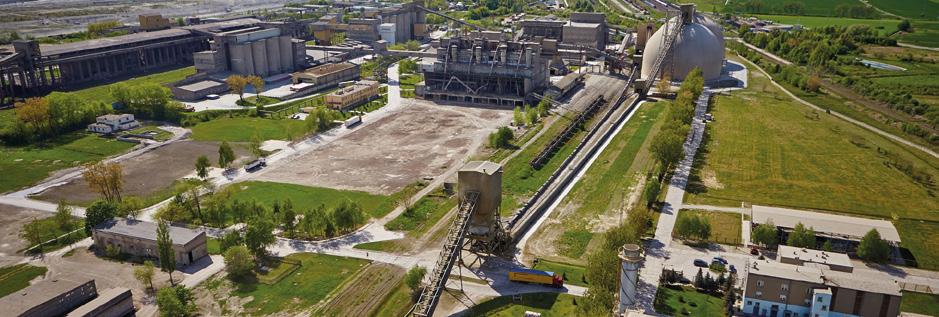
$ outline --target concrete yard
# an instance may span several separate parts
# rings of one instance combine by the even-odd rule
[[[455,164],[459,164],[487,143],[487,136],[497,128],[509,124],[512,116],[511,110],[433,104],[422,100],[409,100],[409,104],[397,112],[359,129],[314,151],[260,172],[257,179],[261,180],[349,190],[360,190],[378,194],[390,194],[425,176],[438,176]]]
[[[194,172],[196,159],[201,155],[206,155],[214,165],[217,161],[218,142],[190,141],[181,141],[166,145],[149,152],[122,162],[124,174],[124,196],[135,196],[146,197],[169,187],[176,181]],[[91,190],[83,179],[79,177],[65,184],[47,189],[39,195],[38,199],[54,202],[63,200],[75,203],[85,203],[98,199],[99,194]],[[246,155],[246,149],[233,145],[237,157]]]
[[[22,226],[35,219],[39,219],[51,216],[51,214],[43,212],[36,211],[0,204],[0,267],[4,267],[15,264],[25,258],[16,252],[27,247],[28,242],[18,237]]]

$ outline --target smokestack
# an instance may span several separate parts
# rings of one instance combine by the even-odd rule
[[[693,22],[695,11],[695,5],[693,4],[681,4],[680,6],[681,18],[683,24],[692,24]]]
[[[640,254],[641,248],[635,244],[627,244],[622,246],[619,255],[621,261],[620,280],[619,309],[619,315],[625,314],[627,308],[633,307],[638,303],[637,294],[638,272],[642,264],[644,258]]]

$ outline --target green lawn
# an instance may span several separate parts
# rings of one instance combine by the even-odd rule
[[[855,0],[790,0],[788,1],[760,1],[762,6],[759,12],[764,13],[781,14],[786,13],[784,5],[792,3],[801,4],[802,10],[802,15],[815,16],[832,17],[837,14],[836,8],[841,5],[854,6],[861,6],[862,4]],[[750,0],[729,0],[728,3],[735,6],[742,11],[743,4]],[[710,7],[705,7],[704,10],[710,10]],[[741,14],[747,15],[745,12]]]
[[[403,244],[406,239],[394,239],[392,240],[387,240],[371,242],[362,243],[354,245],[354,249],[358,249],[376,251],[390,252],[401,251],[406,249]]]
[[[860,19],[837,17],[811,16],[775,15],[762,15],[755,15],[760,18],[774,21],[782,24],[801,25],[807,28],[813,28],[829,26],[868,25],[878,30],[879,34],[884,35],[889,35],[896,31],[900,20],[894,19]]]
[[[162,84],[169,83],[181,80],[196,72],[194,67],[187,67],[178,69],[125,80],[120,82],[133,86],[148,83]],[[112,84],[107,84],[74,91],[75,94],[86,102],[97,101],[103,102],[109,104],[115,101],[110,94],[110,88]]]
[[[34,220],[30,223],[38,223],[41,234],[39,238],[44,243],[53,239],[58,239],[42,246],[42,252],[48,252],[57,250],[88,237],[83,230],[73,231],[84,227],[84,218],[73,218],[71,229],[65,230],[59,227],[54,217],[48,217]],[[25,248],[21,251],[25,252],[31,245]],[[66,234],[70,234],[59,239],[57,238]],[[33,252],[39,252],[38,248]]]
[[[13,109],[5,109],[0,111],[0,133],[10,127],[14,126],[16,118],[15,117],[15,113]]]
[[[576,315],[576,297],[568,294],[550,293],[531,293],[521,295],[521,301],[515,302],[512,296],[501,296],[472,307],[468,311],[468,316],[493,316],[508,317],[523,316],[526,311],[531,311],[541,313],[543,317],[568,316],[572,316]]]
[[[939,316],[939,295],[909,292],[903,292],[900,311],[935,316]]]
[[[725,316],[722,297],[701,293],[690,287],[670,286],[660,286],[657,292],[654,304],[656,312],[667,315],[674,316]]]
[[[419,237],[433,226],[450,210],[456,207],[458,202],[456,196],[447,196],[442,193],[442,189],[439,189],[423,197],[412,206],[412,211],[408,213],[404,213],[390,221],[385,226],[386,229],[390,230],[407,232],[410,236]]]
[[[3,297],[30,286],[30,281],[37,277],[45,274],[47,270],[45,267],[39,267],[26,264],[19,264],[17,265],[0,268],[0,297]]]
[[[869,3],[885,11],[905,17],[919,19],[939,19],[939,1],[933,0],[870,0]]]
[[[217,255],[222,253],[221,251],[220,240],[219,240],[215,238],[208,238],[207,241],[207,252],[211,255]]]
[[[125,133],[139,134],[148,133],[152,132],[156,134],[153,135],[153,140],[160,141],[165,141],[173,137],[173,133],[158,128],[154,125],[143,125],[135,129],[129,130]]]
[[[98,137],[96,134],[80,131],[63,135],[45,143],[27,146],[15,147],[0,146],[0,175],[0,192],[6,192],[33,184],[45,178],[54,171],[98,161],[107,157],[125,152],[136,144]]]
[[[540,258],[538,264],[532,267],[534,269],[553,272],[565,278],[564,283],[566,284],[582,286],[590,286],[586,278],[586,269],[583,267],[564,263],[549,261]]]
[[[750,88],[734,92],[727,96],[717,96],[712,111],[716,121],[708,125],[708,141],[699,152],[686,200],[691,203],[739,206],[741,201],[753,203],[837,211],[886,218],[895,213],[901,218],[939,220],[939,200],[935,199],[934,189],[920,185],[901,171],[885,164],[886,158],[878,152],[886,150],[909,162],[919,171],[937,176],[938,160],[921,156],[880,136],[824,113],[817,113],[791,99],[773,86],[760,74],[751,71]]]
[[[251,297],[254,299],[244,305],[247,312],[252,315],[268,315],[278,312],[303,310],[312,307],[322,300],[331,292],[370,262],[364,260],[309,253],[299,253],[286,256],[287,259],[301,261],[301,267],[296,271],[276,284],[270,285],[254,282],[248,282],[238,283],[231,294],[242,298]]]
[[[261,140],[287,140],[292,136],[300,136],[306,133],[307,129],[305,121],[289,119],[270,119],[254,117],[236,117],[232,118],[222,117],[206,122],[199,123],[192,128],[192,139],[196,140],[207,141],[250,142],[256,134]]]
[[[740,245],[742,237],[742,220],[740,215],[735,213],[707,211],[699,210],[681,210],[678,215],[678,218],[686,218],[693,215],[703,216],[707,218],[711,226],[711,233],[710,242],[728,245]]]
[[[939,233],[939,222],[922,221],[914,220],[901,220],[895,223],[901,238],[901,247],[908,250],[915,259],[919,268],[935,270],[939,270],[939,239],[935,238]]]
[[[388,196],[376,195],[360,191],[340,190],[328,188],[314,187],[283,183],[256,181],[248,181],[230,185],[236,188],[231,198],[243,201],[256,201],[270,208],[274,202],[281,202],[290,199],[295,209],[299,211],[311,209],[323,204],[328,208],[333,208],[337,206],[344,200],[348,199],[359,204],[368,215],[378,218],[383,216],[395,208],[394,201]]]

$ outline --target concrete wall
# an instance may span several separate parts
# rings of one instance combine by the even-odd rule
[[[255,70],[254,74],[260,76],[265,77],[269,75],[269,70],[267,66],[267,58],[265,42],[263,41],[256,41],[251,43],[251,46],[253,55],[253,59]]]

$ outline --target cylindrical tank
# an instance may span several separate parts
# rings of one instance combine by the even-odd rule
[[[245,56],[241,46],[232,44],[230,51],[230,58],[231,64],[230,66],[232,71],[237,74],[246,74],[247,70],[245,63]]]
[[[271,74],[279,74],[282,72],[281,68],[280,57],[279,42],[277,37],[273,37],[264,40],[266,49],[268,67]]]
[[[269,75],[269,71],[267,65],[267,56],[266,51],[265,44],[263,40],[259,41],[255,41],[251,43],[253,53],[255,69],[256,75],[260,76],[265,77]]]
[[[638,301],[637,294],[638,273],[643,260],[640,247],[635,244],[626,244],[620,248],[619,257],[621,260],[619,306],[618,314],[624,314],[627,309],[636,305]]]
[[[241,44],[238,44],[243,53],[244,57],[245,70],[247,71],[244,74],[256,75],[257,73],[255,68],[254,57],[252,46],[250,43],[245,43]]]
[[[290,36],[280,36],[278,40],[280,48],[281,60],[281,69],[285,72],[292,72],[294,69],[294,57],[293,48]]]

